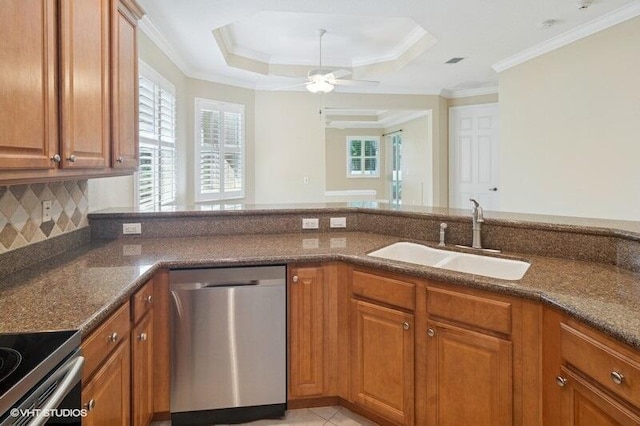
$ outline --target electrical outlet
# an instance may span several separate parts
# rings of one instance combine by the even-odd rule
[[[317,218],[303,218],[302,221],[302,229],[318,229],[319,227],[319,219]]]
[[[139,223],[123,223],[123,234],[126,235],[137,234],[141,234],[141,224]]]
[[[42,201],[42,223],[50,222],[52,219],[52,201],[50,200],[45,200],[47,201]]]
[[[334,217],[330,218],[330,227],[333,228],[346,228],[346,217]]]

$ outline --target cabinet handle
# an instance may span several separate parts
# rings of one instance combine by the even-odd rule
[[[403,329],[405,330],[409,330],[410,326],[411,325],[407,322],[404,322],[403,325]]]
[[[565,378],[561,376],[557,376],[556,378],[556,382],[558,386],[563,387],[567,384],[568,380]]]
[[[428,328],[427,333],[427,334],[429,337],[433,337],[435,334],[435,330],[432,328]]]
[[[152,295],[150,295],[146,297],[145,300],[147,304],[151,304],[153,303],[153,299]]]
[[[299,281],[299,277],[296,275],[292,277],[292,281],[295,283],[297,283]]]
[[[147,341],[148,337],[147,333],[142,332],[138,337],[138,340],[142,342]]]
[[[119,157],[115,160],[119,163],[123,163],[123,157]]]
[[[610,376],[612,380],[615,384],[620,385],[624,382],[624,375],[618,372],[614,371],[610,373]]]
[[[95,401],[94,399],[91,399],[88,403],[84,404],[83,408],[88,411],[92,411],[95,407],[96,402]]]
[[[115,332],[108,336],[108,341],[113,342],[113,343],[117,342],[119,338],[118,333]]]
[[[58,154],[56,154],[51,157],[51,161],[55,162],[56,163],[60,163],[61,161],[61,156]]]
[[[76,157],[75,155],[71,155],[68,157],[68,161],[72,163],[74,163],[76,161]]]

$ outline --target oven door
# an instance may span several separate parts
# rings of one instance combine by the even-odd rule
[[[9,411],[9,416],[4,419],[0,426],[24,426],[59,425],[80,425],[83,412],[81,408],[81,376],[85,358],[80,355],[80,350],[76,350],[36,387],[16,406]]]

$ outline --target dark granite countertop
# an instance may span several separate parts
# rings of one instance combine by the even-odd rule
[[[0,284],[0,332],[13,332],[60,329],[80,329],[86,335],[160,268],[197,267],[311,262],[337,260],[495,292],[544,301],[635,347],[640,349],[640,274],[610,265],[528,255],[513,255],[531,262],[531,266],[522,280],[513,282],[369,257],[365,253],[403,239],[397,237],[357,232],[336,233],[223,236],[97,241],[34,266],[23,272],[3,278]]]

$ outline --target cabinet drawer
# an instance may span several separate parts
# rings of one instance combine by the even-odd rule
[[[352,273],[352,291],[354,295],[411,310],[415,310],[415,284],[391,278],[354,270]]]
[[[511,303],[480,297],[463,293],[454,292],[442,289],[427,287],[427,312],[431,315],[438,317],[481,328],[487,330],[507,335],[511,335]]]
[[[137,291],[132,297],[132,315],[131,315],[134,324],[138,322],[153,306],[153,280],[150,280]]]
[[[561,354],[566,363],[590,377],[610,391],[640,407],[640,359],[633,360],[612,346],[566,324],[561,324]],[[621,380],[621,384],[615,383]]]
[[[93,331],[81,345],[82,351],[85,358],[85,364],[83,370],[83,381],[86,381],[92,374],[103,362],[114,348],[123,340],[128,336],[130,329],[129,303],[125,302],[121,307],[106,320],[97,329]]]

